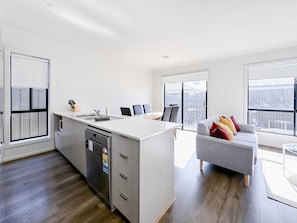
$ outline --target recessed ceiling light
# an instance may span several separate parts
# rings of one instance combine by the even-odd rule
[[[165,55],[163,56],[162,57],[162,58],[167,59],[170,57],[166,55]]]
[[[48,0],[43,0],[43,4],[48,7],[51,7],[52,5],[52,3]]]

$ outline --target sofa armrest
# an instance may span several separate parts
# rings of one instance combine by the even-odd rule
[[[254,125],[244,124],[238,124],[238,125],[240,129],[240,131],[246,132],[249,133],[254,133],[255,131],[255,126]]]
[[[202,135],[196,134],[196,146],[197,158],[199,159],[237,172],[248,175],[253,175],[254,167],[254,151],[253,147],[235,142],[209,136]]]

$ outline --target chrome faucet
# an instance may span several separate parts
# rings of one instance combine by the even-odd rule
[[[98,109],[99,110],[93,109],[98,117],[99,115],[100,117],[100,110]]]

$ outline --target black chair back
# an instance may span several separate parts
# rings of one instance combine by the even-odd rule
[[[129,107],[120,107],[120,108],[122,115],[132,116],[131,111]]]
[[[136,115],[143,114],[142,107],[141,105],[133,105],[132,108],[133,106],[134,115]]]
[[[162,119],[161,117],[162,122],[163,121],[169,121],[170,119],[172,108],[171,106],[166,107],[168,106],[164,107]]]
[[[144,104],[143,107],[144,113],[150,113],[151,111],[150,105],[148,104]]]
[[[172,109],[170,117],[169,122],[177,122],[177,117],[179,109],[179,107],[177,106],[172,106]]]

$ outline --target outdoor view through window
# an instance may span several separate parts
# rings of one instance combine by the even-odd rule
[[[207,97],[206,98],[207,88],[207,80],[201,81],[195,81],[179,83],[168,83],[164,85],[165,107],[176,103],[179,107],[179,109],[177,121],[183,124],[183,129],[187,130],[196,131],[198,122],[206,118],[206,113],[207,105],[206,101]]]
[[[248,97],[248,123],[255,125],[257,130],[260,131],[284,134],[290,135],[294,135],[296,122],[295,118],[296,114],[294,96],[296,90],[295,85],[295,77],[286,77],[284,78],[258,79],[259,80],[249,80]]]

